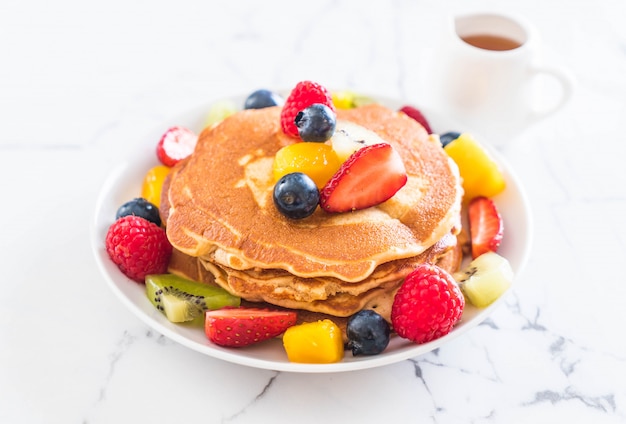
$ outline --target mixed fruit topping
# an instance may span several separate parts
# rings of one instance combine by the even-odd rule
[[[146,173],[139,196],[121,205],[106,235],[105,248],[110,258],[128,278],[145,285],[147,299],[173,323],[191,322],[203,326],[208,342],[228,348],[239,348],[281,337],[288,361],[303,363],[331,363],[341,361],[348,350],[354,355],[377,355],[385,351],[393,334],[420,345],[447,335],[461,320],[466,303],[482,309],[497,300],[512,285],[513,273],[509,261],[497,253],[504,235],[503,219],[493,198],[506,189],[505,179],[498,165],[485,148],[469,134],[450,131],[437,136],[420,110],[408,104],[398,110],[420,123],[429,133],[438,137],[444,150],[458,166],[464,190],[464,210],[469,229],[469,262],[453,275],[435,265],[425,264],[416,268],[406,277],[393,300],[390,323],[373,310],[365,309],[348,318],[345,333],[345,343],[340,327],[330,319],[298,323],[298,311],[249,307],[243,306],[240,298],[219,287],[186,279],[167,272],[172,249],[159,214],[160,200],[164,180],[173,166],[193,153],[198,137],[192,130],[179,126],[167,129],[157,143],[156,154],[159,163]],[[302,81],[295,86],[286,99],[273,91],[262,89],[251,93],[240,108],[231,101],[217,102],[207,114],[206,125],[214,125],[241,109],[282,107],[280,118],[281,130],[294,141],[275,153],[273,167],[274,185],[273,198],[276,209],[288,219],[304,220],[319,208],[326,213],[346,213],[375,206],[391,198],[406,184],[407,176],[402,159],[392,146],[375,133],[357,124],[337,120],[336,110],[353,108],[375,100],[350,91],[329,92],[323,85],[310,81]]]
[[[298,219],[305,218],[311,215],[316,209],[320,198],[320,194],[315,181],[305,173],[301,172],[291,172],[279,178],[274,187],[273,194],[273,199],[276,207],[282,214],[291,218]]]
[[[363,209],[380,204],[389,199],[401,188],[407,183],[407,176],[402,159],[392,146],[386,143],[379,143],[361,148],[348,157],[338,170],[322,189],[320,195],[320,205],[326,212],[345,212]]]
[[[301,219],[310,216],[317,207],[317,203],[310,203],[318,199],[319,206],[328,213],[348,212],[372,207],[389,199],[406,184],[407,176],[402,159],[392,146],[373,132],[353,123],[337,122],[336,107],[333,102],[333,95],[322,85],[309,81],[302,81],[296,85],[284,103],[281,113],[281,127],[285,133],[293,138],[294,142],[281,149],[274,157],[274,175],[280,195],[274,194],[275,205],[286,218]],[[305,174],[313,180],[320,193],[314,194],[314,190],[300,174]],[[298,183],[290,184],[286,193],[284,181],[292,173],[296,175],[291,180]],[[352,103],[344,101],[343,108]],[[344,92],[343,99],[348,97]]]
[[[335,114],[335,109],[330,92],[323,86],[315,82],[309,81],[301,81],[293,88],[282,107],[281,116],[281,127],[286,135],[296,138],[300,138],[299,131],[296,121],[299,115],[308,107],[315,104],[324,105],[329,109],[331,113]]]

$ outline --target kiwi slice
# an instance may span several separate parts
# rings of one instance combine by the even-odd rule
[[[237,112],[237,105],[231,100],[226,99],[215,102],[212,106],[209,111],[205,122],[205,126],[208,127],[218,123],[225,119],[227,117]]]
[[[155,274],[146,276],[145,283],[147,296],[153,305],[159,310],[172,322],[184,322],[191,321],[203,315],[205,311],[217,309],[228,306],[239,306],[241,298],[232,295],[220,287],[194,281],[172,274]]]
[[[464,269],[454,274],[454,277],[462,291],[471,304],[480,308],[486,307],[492,303],[508,290],[512,283],[514,274],[508,260],[494,252],[488,252],[479,256],[475,259]]]

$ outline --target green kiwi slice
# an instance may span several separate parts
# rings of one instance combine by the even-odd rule
[[[229,306],[239,306],[241,298],[232,295],[220,287],[194,281],[172,274],[155,274],[146,276],[145,283],[147,296],[153,305],[167,317],[169,321],[177,323],[191,321],[203,315],[205,311],[217,309]]]

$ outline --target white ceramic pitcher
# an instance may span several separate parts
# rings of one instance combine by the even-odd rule
[[[492,13],[474,13],[451,18],[434,53],[433,62],[426,83],[429,87],[429,98],[437,109],[489,137],[494,145],[504,145],[529,125],[554,113],[567,103],[573,91],[573,79],[565,69],[541,65],[541,47],[535,28],[522,18]],[[552,91],[552,99],[541,99],[548,93],[542,92],[542,83],[546,84],[548,78],[554,79],[560,88]],[[471,40],[471,36],[478,36],[479,40]],[[541,101],[547,101],[548,107]]]

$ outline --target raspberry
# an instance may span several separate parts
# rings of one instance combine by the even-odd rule
[[[138,282],[144,282],[145,275],[152,274],[161,274],[166,272],[172,251],[172,247],[167,238],[165,232],[162,228],[143,218],[132,215],[128,215],[117,220],[110,227],[107,233],[105,241],[107,253],[112,260],[126,276]]]
[[[428,134],[432,134],[433,132],[427,120],[424,116],[420,110],[412,106],[406,105],[399,110],[416,121],[421,124],[428,133]]]
[[[286,100],[281,113],[281,126],[285,134],[299,139],[298,129],[295,123],[296,114],[314,103],[326,104],[334,113],[335,109],[330,92],[324,87],[316,82],[308,81],[301,81],[295,86]]]
[[[438,338],[448,334],[461,317],[465,303],[465,300],[458,286],[452,276],[444,270],[434,265],[425,264],[419,266],[407,276],[403,284],[396,294],[392,305],[391,318],[394,329],[398,335],[417,343],[424,343]]]

